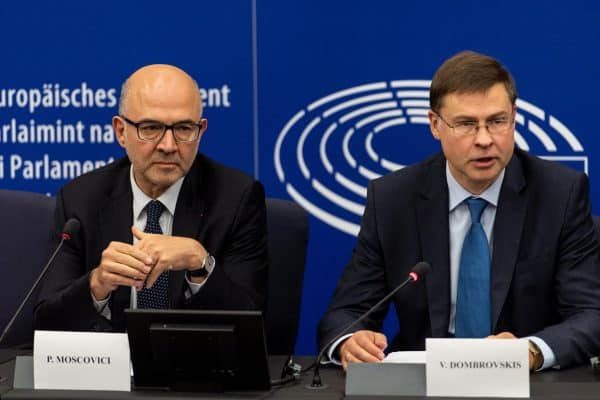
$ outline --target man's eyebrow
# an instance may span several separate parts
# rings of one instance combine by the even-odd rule
[[[451,118],[452,121],[475,121],[479,120],[475,117],[470,115],[462,115],[460,114]]]
[[[470,115],[462,115],[460,114],[452,118],[452,121],[477,121],[478,119],[477,117]],[[488,120],[500,117],[505,117],[511,114],[509,113],[511,112],[503,111],[499,111],[488,116],[484,119]]]
[[[138,123],[158,123],[166,125],[170,125],[166,123],[166,122],[158,120],[147,118],[146,118],[139,120]],[[185,123],[197,123],[199,122],[192,119],[186,119],[184,120],[179,120],[172,123],[172,125],[180,124]]]
[[[506,111],[502,111],[495,113],[487,117],[486,119],[494,119],[500,117],[506,117],[511,114],[510,113]]]
[[[144,118],[140,120],[139,119],[138,123],[163,123],[164,125],[164,122],[157,120],[149,118]]]

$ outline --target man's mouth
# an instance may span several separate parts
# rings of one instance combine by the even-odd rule
[[[154,164],[159,166],[163,166],[167,167],[172,166],[177,166],[178,164],[174,161],[155,161]]]
[[[478,158],[472,160],[476,167],[483,168],[489,167],[493,165],[496,159],[495,157],[482,157]]]

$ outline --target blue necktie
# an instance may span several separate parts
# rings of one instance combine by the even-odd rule
[[[456,306],[455,329],[455,336],[461,338],[481,338],[490,335],[491,331],[490,280],[490,257],[488,241],[480,220],[483,211],[488,204],[485,200],[478,198],[469,198],[467,201],[471,216],[471,226],[464,240],[461,254]]]
[[[137,308],[154,309],[164,309],[168,308],[168,292],[169,274],[167,270],[159,276],[152,288],[145,288],[137,293]],[[159,219],[164,209],[163,205],[160,201],[152,200],[146,205],[147,219],[146,226],[143,232],[159,234],[162,234],[162,230],[159,223]]]

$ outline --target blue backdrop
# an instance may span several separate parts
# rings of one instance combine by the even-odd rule
[[[473,49],[499,58],[514,74],[518,89],[517,144],[532,152],[589,173],[595,211],[599,208],[598,156],[596,87],[600,86],[600,59],[595,50],[600,38],[600,5],[593,2],[532,2],[429,1],[425,2],[373,1],[324,1],[230,0],[212,1],[69,2],[0,2],[0,34],[3,39],[0,84],[0,178],[2,187],[54,194],[61,185],[79,173],[123,155],[109,127],[122,81],[135,69],[151,62],[176,64],[193,75],[202,86],[209,128],[200,145],[202,152],[260,178],[269,196],[294,199],[311,213],[311,233],[297,354],[315,353],[315,326],[329,301],[338,276],[350,256],[363,207],[368,180],[414,162],[439,149],[426,127],[427,91],[432,74],[445,58],[463,49]]]

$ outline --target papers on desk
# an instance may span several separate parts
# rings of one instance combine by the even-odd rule
[[[401,363],[422,364],[426,363],[426,351],[400,351],[398,352],[393,352],[388,354],[383,361],[387,363]]]

